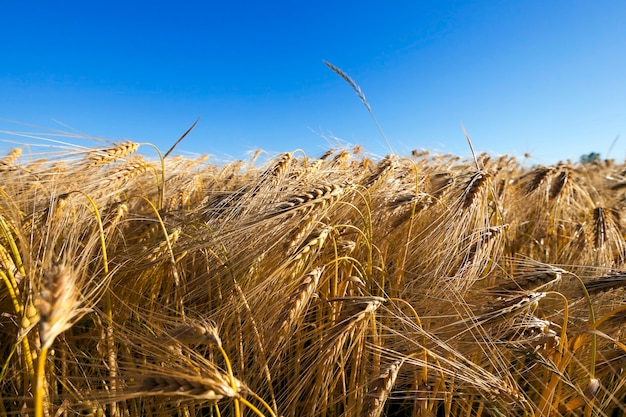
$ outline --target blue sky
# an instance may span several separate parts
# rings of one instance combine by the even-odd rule
[[[552,163],[593,151],[606,155],[616,136],[621,135],[608,156],[623,160],[626,148],[626,1],[324,1],[179,1],[175,2],[61,1],[50,2],[3,1],[0,22],[0,130],[14,132],[74,131],[109,141],[131,140],[154,143],[164,151],[200,116],[196,129],[178,146],[177,151],[214,155],[222,161],[243,158],[258,147],[273,154],[301,148],[314,157],[335,146],[360,144],[371,154],[384,155],[390,151],[361,103],[348,84],[323,65],[325,59],[345,71],[360,85],[395,153],[406,154],[415,148],[470,156],[460,123],[465,126],[477,151],[515,155],[532,154],[531,163]],[[0,132],[0,140],[32,142],[36,140]],[[75,143],[90,147],[98,143],[82,140]],[[8,121],[40,126],[44,130]],[[0,150],[13,146],[5,141]]]

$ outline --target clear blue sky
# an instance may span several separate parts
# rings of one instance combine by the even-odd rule
[[[314,156],[339,143],[363,145],[365,150],[381,156],[389,152],[365,108],[349,86],[322,63],[325,59],[345,71],[360,85],[395,152],[405,154],[416,148],[468,156],[469,152],[460,124],[464,124],[477,150],[497,154],[533,155],[532,163],[551,163],[597,150],[604,157],[616,136],[621,135],[609,156],[621,159],[626,155],[626,1],[313,1],[172,1],[3,1],[0,16],[0,119],[0,131],[34,131],[10,120],[112,140],[150,141],[165,150],[200,116],[199,125],[176,150],[212,154],[221,159],[239,159],[258,147],[273,153],[301,148]],[[14,136],[0,132],[0,140],[15,140]]]

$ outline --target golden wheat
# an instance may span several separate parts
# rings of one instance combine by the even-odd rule
[[[298,286],[293,290],[288,299],[286,307],[279,320],[278,340],[280,341],[288,335],[297,320],[301,318],[310,300],[316,289],[324,269],[320,267],[313,270],[302,277]]]
[[[377,159],[358,149],[332,149],[320,158],[309,158],[300,151],[285,152],[257,167],[254,160],[222,164],[173,156],[157,162],[135,155],[138,144],[125,142],[106,149],[96,149],[81,160],[50,155],[50,162],[30,161],[15,154],[2,160],[3,185],[0,200],[0,354],[2,358],[0,415],[90,412],[123,415],[249,415],[285,416],[428,415],[621,415],[626,394],[624,342],[626,251],[623,189],[626,167],[621,162],[527,167],[508,156],[495,159],[481,153],[475,160],[418,152],[406,159],[393,154]]]
[[[216,401],[225,398],[234,398],[238,395],[237,391],[233,389],[227,376],[216,374],[200,377],[188,376],[150,375],[142,377],[142,383],[139,391],[143,394],[153,395],[180,396],[210,401]]]
[[[377,417],[381,416],[384,409],[385,402],[394,386],[397,377],[404,360],[397,360],[387,367],[384,372],[380,375],[371,383],[367,394],[367,398],[362,411],[360,414],[361,417]]]
[[[49,348],[59,334],[71,327],[73,321],[77,315],[86,312],[79,308],[81,301],[79,298],[79,290],[76,283],[75,275],[71,273],[70,269],[62,264],[55,264],[45,273],[39,300],[39,307],[40,317],[39,330],[42,348]]]
[[[89,165],[94,167],[107,164],[126,157],[136,152],[140,145],[131,141],[126,141],[114,145],[113,147],[105,149],[91,151],[87,156],[87,161]]]
[[[19,159],[22,154],[22,148],[14,148],[2,159],[0,161],[0,169],[4,169],[9,167],[13,165]]]

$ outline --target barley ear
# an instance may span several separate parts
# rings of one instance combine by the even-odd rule
[[[329,62],[324,60],[324,64],[326,65],[334,72],[338,75],[351,86],[361,100],[363,104],[366,108],[371,117],[389,149],[393,153],[391,145],[383,131],[374,114],[361,89],[351,77],[350,77],[343,71]]]
[[[329,62],[324,60],[324,64],[326,65],[334,72],[347,82],[353,89],[361,100],[363,104],[367,109],[367,110],[371,112],[371,108],[366,99],[364,94],[361,89],[351,77],[350,77],[343,71]]]
[[[148,375],[143,377],[140,391],[145,395],[181,396],[211,401],[215,401],[225,398],[236,398],[238,395],[237,389],[241,388],[237,381],[236,390],[231,387],[228,377],[219,373],[215,373],[211,375],[202,376]]]
[[[121,143],[116,144],[112,147],[107,149],[90,152],[87,156],[88,165],[93,167],[100,166],[107,164],[128,156],[136,152],[140,145],[137,143],[130,141],[126,141]]]
[[[364,407],[361,413],[361,417],[377,417],[381,416],[387,399],[394,385],[403,362],[403,360],[398,360],[394,362],[370,384],[368,396]]]
[[[41,350],[39,354],[36,378],[35,395],[35,417],[43,417],[45,408],[49,405],[44,405],[44,393],[47,389],[45,377],[45,367],[48,350],[52,345],[56,337],[72,326],[74,319],[86,310],[78,308],[80,303],[78,289],[76,285],[75,276],[69,269],[63,265],[55,263],[51,269],[44,274],[39,301],[40,318],[39,327],[39,333],[41,344]]]
[[[278,332],[279,345],[289,333],[306,310],[310,300],[317,287],[324,268],[318,267],[305,275],[300,279],[300,283],[292,292],[289,297],[286,310],[280,315],[280,326]]]
[[[216,324],[210,320],[208,322],[199,324],[198,323],[184,324],[168,331],[168,335],[178,342],[186,345],[193,344],[198,345],[213,344],[219,346],[223,345],[220,339]]]
[[[44,280],[40,294],[39,306],[41,319],[39,324],[40,328],[40,337],[42,348],[50,348],[56,337],[72,326],[73,319],[85,311],[78,308],[80,304],[79,293],[76,283],[75,276],[71,272],[69,268],[60,264],[55,264],[51,269],[44,274]]]

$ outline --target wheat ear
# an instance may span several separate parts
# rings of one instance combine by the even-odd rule
[[[137,151],[140,145],[131,141],[127,141],[116,144],[112,147],[104,150],[94,151],[88,154],[87,158],[89,166],[101,166],[125,157],[134,153]]]
[[[236,382],[235,388],[231,387],[231,382],[228,376],[216,372],[209,376],[194,376],[186,375],[182,376],[160,375],[150,375],[143,377],[140,389],[140,394],[145,395],[181,396],[211,401],[217,401],[224,398],[238,398],[238,392],[237,391],[240,387],[240,382]]]
[[[102,184],[103,187],[112,185],[122,181],[128,180],[133,177],[150,169],[154,168],[152,164],[146,161],[143,157],[139,156],[135,156],[126,163],[122,168],[118,170],[113,174],[105,178]]]
[[[479,171],[472,175],[470,179],[467,183],[464,190],[461,198],[463,202],[462,207],[466,209],[473,207],[481,192],[486,184],[488,179],[491,178],[489,174],[483,171]]]
[[[361,100],[363,104],[366,108],[377,128],[379,132],[385,141],[387,146],[392,152],[393,150],[388,140],[376,118],[360,87],[356,83],[356,82],[343,71],[329,62],[327,61],[323,61],[330,69],[338,75],[351,86]]]
[[[598,249],[602,248],[607,240],[607,232],[609,228],[605,211],[607,211],[602,207],[598,207],[593,210],[594,249]]]
[[[323,347],[326,365],[330,365],[336,358],[348,337],[356,328],[373,314],[384,301],[384,298],[373,296],[367,297],[355,297],[349,299],[349,304],[345,306],[338,319],[336,324],[329,330],[327,339]]]
[[[72,326],[73,320],[80,314],[85,312],[85,309],[79,309],[80,302],[79,297],[79,292],[76,282],[75,277],[68,268],[60,264],[55,264],[44,276],[44,282],[41,289],[39,302],[40,316],[39,330],[42,349],[50,347],[57,336]]]
[[[344,194],[344,188],[334,185],[322,185],[306,192],[292,197],[290,199],[279,204],[276,210],[269,214],[268,217],[273,217],[279,215],[288,215],[288,219],[297,215],[302,216],[315,210],[323,208],[338,200]]]
[[[194,323],[181,325],[167,332],[167,334],[178,342],[182,344],[188,345],[192,344],[196,345],[213,344],[221,346],[222,344],[217,328],[214,322],[201,323],[203,324]]]
[[[396,381],[400,369],[404,361],[402,360],[398,360],[394,362],[370,384],[365,404],[360,414],[361,417],[378,417],[382,415],[385,403]]]
[[[12,166],[15,162],[22,154],[22,148],[14,148],[1,160],[0,161],[0,167],[5,166]]]
[[[325,65],[326,65],[334,72],[338,75],[352,87],[355,92],[369,112],[371,112],[371,108],[366,99],[364,94],[361,89],[352,78],[343,71],[329,62],[324,61]]]
[[[623,287],[626,287],[626,272],[622,271],[602,276],[585,282],[585,286],[587,290],[590,294],[597,294],[606,291]]]
[[[396,155],[389,155],[377,164],[375,172],[366,178],[363,185],[367,188],[371,188],[380,183],[385,177],[388,174],[395,168],[398,159]]]
[[[291,294],[287,304],[287,308],[281,316],[280,323],[279,335],[278,339],[280,343],[289,333],[298,319],[306,309],[312,296],[316,289],[323,271],[324,267],[320,267],[313,270],[302,277],[300,283]]]
[[[531,194],[536,190],[549,179],[551,175],[555,173],[556,169],[553,167],[541,167],[536,169],[532,172],[533,174],[532,179],[529,184],[526,191],[527,194]]]
[[[554,199],[559,196],[564,189],[567,184],[569,180],[569,170],[563,169],[559,174],[550,189],[549,196],[550,199]]]
[[[287,152],[280,155],[274,162],[270,168],[266,172],[262,177],[269,176],[275,184],[286,171],[292,159],[292,153]]]
[[[79,309],[79,293],[74,276],[69,269],[62,265],[56,263],[49,271],[44,274],[44,280],[40,294],[39,305],[40,313],[39,332],[41,344],[41,349],[38,360],[35,391],[35,417],[42,417],[44,413],[43,397],[46,389],[45,382],[45,365],[48,351],[56,337],[72,326],[74,319],[86,309]]]

